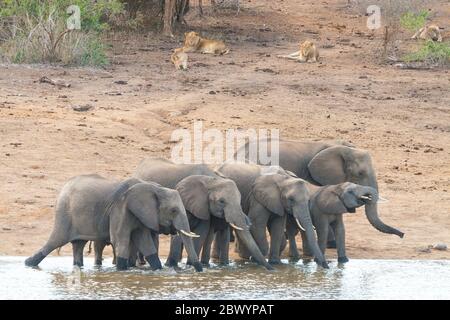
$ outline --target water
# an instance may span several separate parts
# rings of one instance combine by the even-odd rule
[[[190,267],[182,265],[180,271],[169,268],[154,272],[145,267],[117,273],[108,258],[102,267],[94,267],[92,258],[85,258],[85,267],[81,270],[71,265],[72,257],[47,257],[38,268],[30,268],[23,266],[24,257],[0,257],[0,299],[284,299],[450,299],[450,261],[378,260],[360,260],[354,259],[342,266],[333,261],[328,270],[320,269],[313,263],[288,264],[286,260],[284,265],[278,266],[274,272],[267,271],[262,268],[249,263],[234,263],[226,267],[213,266],[198,274]]]

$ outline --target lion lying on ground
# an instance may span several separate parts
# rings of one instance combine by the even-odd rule
[[[202,38],[198,33],[194,32],[186,32],[185,35],[185,40],[183,50],[185,52],[199,52],[208,54],[212,54],[219,55],[226,54],[229,52],[229,48],[225,44],[223,41],[217,40],[213,40]]]
[[[174,49],[174,51],[172,55],[171,56],[171,62],[176,66],[174,67],[178,70],[187,70],[188,56],[183,50],[183,48],[176,48],[178,49]]]
[[[319,57],[319,52],[317,48],[313,42],[307,40],[300,44],[299,51],[292,53],[288,55],[277,55],[279,56],[277,57],[290,59],[295,60],[301,62],[307,62],[310,60],[313,62],[317,62]]]
[[[440,42],[442,42],[442,36],[439,27],[436,25],[429,25],[431,26],[427,26],[423,27],[416,32],[412,37],[412,39],[417,39],[417,38],[426,40],[430,40]]]

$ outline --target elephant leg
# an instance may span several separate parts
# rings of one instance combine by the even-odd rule
[[[150,230],[146,228],[141,228],[132,233],[132,240],[136,247],[138,251],[142,253],[149,264],[152,270],[162,269],[162,265],[157,252],[157,248],[155,243],[154,236]]]
[[[114,245],[111,244],[113,253],[113,260],[112,262],[115,266],[117,262],[117,258],[116,251]]]
[[[231,231],[229,231],[230,233],[230,242],[235,242],[235,236],[232,228],[228,229]]]
[[[206,238],[202,249],[201,262],[204,265],[209,266],[210,257],[211,249],[212,244],[214,240],[215,233],[213,228],[210,228],[210,229]]]
[[[69,239],[63,238],[58,238],[52,235],[45,245],[36,253],[32,256],[26,259],[25,261],[25,265],[28,266],[36,266],[49,254],[54,250],[63,246],[69,242]]]
[[[287,237],[285,232],[284,231],[286,230],[283,230],[281,238],[280,251],[280,256],[286,248],[287,246]],[[285,229],[285,225],[284,228],[282,229]]]
[[[345,229],[342,216],[341,214],[337,219],[339,219],[333,224],[336,241],[337,250],[338,258],[338,262],[341,263],[345,263],[349,261],[346,255],[345,240]]]
[[[317,237],[318,235],[318,241],[319,247],[323,254],[325,255],[325,251],[327,246],[328,233],[329,225],[328,221],[321,223],[318,224],[318,229],[316,226]]]
[[[135,244],[131,241],[130,244],[130,254],[127,265],[128,265],[129,268],[134,267],[136,267],[136,263],[138,254],[138,250]]]
[[[280,253],[281,244],[283,237],[286,224],[286,215],[282,216],[272,216],[269,222],[268,226],[270,237],[270,250],[268,263],[272,264],[281,264]]]
[[[220,240],[218,241],[219,253],[219,264],[222,265],[228,265],[229,263],[229,252],[230,232],[229,227],[226,228],[217,232],[218,236],[215,240]]]
[[[118,238],[114,240],[113,240],[112,244],[116,249],[116,266],[117,270],[126,270],[128,267],[128,261],[130,254],[130,235],[120,235],[116,237]]]
[[[217,233],[214,233],[214,239],[213,244],[211,257],[216,260],[220,259],[219,258],[219,251],[217,243]]]
[[[139,264],[140,265],[144,265],[146,264],[144,255],[140,252],[138,252],[138,255],[137,260]]]
[[[181,236],[177,235],[172,235],[171,238],[170,246],[169,255],[166,261],[165,265],[169,267],[177,267],[182,258],[183,244]]]
[[[103,251],[108,242],[100,240],[96,240],[95,242],[94,240],[94,245],[95,261],[95,265],[100,266],[102,265],[102,261],[103,259],[102,257]]]
[[[70,242],[72,243],[73,255],[73,265],[75,265],[81,267],[83,266],[83,254],[84,248],[87,242],[88,241],[82,240],[77,240]]]
[[[327,248],[331,248],[335,249],[337,244],[336,245],[336,240],[333,228],[328,228],[328,233]]]

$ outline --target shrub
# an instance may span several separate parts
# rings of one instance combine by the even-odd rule
[[[420,12],[416,13],[409,11],[403,14],[400,19],[401,26],[404,28],[414,32],[425,26],[427,18],[428,18],[429,14],[429,12],[425,10],[421,10]]]
[[[0,9],[0,17],[3,22],[0,26],[0,58],[15,63],[31,63],[58,62],[66,64],[104,65],[108,62],[104,50],[104,46],[99,43],[100,32],[108,28],[108,22],[110,18],[122,10],[122,4],[117,0],[55,0],[51,1],[37,0],[3,0]],[[65,10],[71,5],[76,5],[80,7],[81,30],[69,30],[66,22],[69,17]]]
[[[450,42],[436,42],[429,40],[416,52],[408,54],[403,58],[407,62],[418,62],[416,61],[424,62],[432,64],[445,65],[450,65]]]

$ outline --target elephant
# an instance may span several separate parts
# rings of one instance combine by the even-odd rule
[[[365,150],[359,149],[348,143],[341,141],[315,141],[308,142],[284,140],[279,139],[279,163],[275,163],[284,169],[292,172],[299,177],[313,184],[320,186],[333,185],[345,182],[352,182],[359,185],[371,187],[378,191],[378,185],[370,154]],[[370,202],[365,205],[365,213],[371,225],[380,232],[396,235],[403,239],[404,233],[397,229],[385,224],[379,217],[378,213],[377,202]],[[252,150],[258,150],[258,146],[263,143],[271,144],[272,139],[262,139],[248,142],[239,149],[234,156],[238,157],[241,153],[248,161]],[[290,247],[290,256],[295,258],[299,257],[294,235],[288,232],[287,235],[289,239]],[[302,239],[304,253],[310,254],[305,239]],[[261,163],[260,159],[251,159],[260,164],[269,165],[272,163]],[[334,247],[334,241],[329,241],[327,246]]]
[[[202,176],[207,176],[215,178],[217,180],[210,180],[213,187],[215,181],[219,187],[221,179],[226,178],[213,167],[205,164],[176,164],[168,160],[160,158],[147,158],[140,163],[133,176],[146,181],[153,181],[169,188],[181,187],[179,184],[182,180],[193,175]],[[240,218],[236,218],[239,223],[239,227],[245,230],[240,230],[234,229],[237,235],[251,253],[251,256],[260,264],[264,266],[268,269],[274,269],[266,260],[260,251],[249,231],[244,229]],[[218,230],[217,235],[220,239],[218,243],[226,243],[228,248],[230,234],[227,235],[225,230],[230,230],[227,223],[220,228],[216,224],[205,240],[205,247],[202,251],[202,256],[201,260],[204,262],[209,261],[210,246],[214,236],[213,232]],[[198,186],[199,195],[198,204],[207,205],[207,201],[204,198],[207,193],[201,183],[193,181],[202,179],[196,178],[189,181]],[[229,210],[236,210],[231,215],[238,217],[242,214],[242,208],[237,206],[234,203],[229,205],[234,207]],[[225,249],[219,255],[219,260],[223,263],[227,260],[228,254]],[[192,209],[189,203],[185,203],[187,210]],[[216,220],[217,215],[212,214],[212,220]],[[195,209],[192,213],[195,217],[198,213]],[[182,191],[181,193],[187,197],[187,192]],[[203,195],[199,192],[203,189]],[[208,216],[205,211],[204,217]],[[201,178],[205,181],[209,179]],[[224,218],[223,213],[220,217]],[[208,183],[202,183],[206,186]],[[232,201],[241,201],[233,199]],[[203,202],[199,201],[203,198]],[[228,214],[225,214],[226,219]]]
[[[345,229],[343,219],[343,213],[354,213],[356,208],[365,205],[372,204],[378,201],[378,194],[377,190],[371,187],[363,186],[348,182],[342,183],[341,184],[318,187],[306,182],[310,195],[309,204],[311,217],[317,233],[319,246],[322,253],[324,256],[327,245],[328,229],[330,226],[334,229],[334,233],[336,237],[336,244],[339,263],[345,263],[349,261],[346,255],[345,242]],[[294,223],[288,223],[286,228],[291,228],[295,235],[299,230]]]
[[[190,258],[197,271],[202,271],[202,266],[195,251],[192,238],[198,236],[190,231],[187,215],[178,191],[162,187],[158,184],[145,182],[135,178],[131,178],[121,182],[111,181],[99,175],[93,174],[76,176],[66,183],[60,192],[56,206],[55,221],[53,230],[47,243],[35,254],[24,262],[28,266],[36,266],[53,250],[71,242],[73,247],[74,265],[83,266],[83,249],[86,243],[91,240],[101,244],[111,243],[115,249],[117,256],[116,269],[121,270],[127,269],[127,264],[130,254],[130,246],[134,245],[145,257],[153,270],[162,268],[158,255],[158,233],[180,233]]]
[[[285,230],[286,218],[290,217],[294,224],[301,225],[306,234],[307,243],[316,258],[316,263],[325,268],[329,267],[318,245],[309,209],[309,192],[306,186],[307,182],[298,178],[293,174],[276,166],[265,167],[254,164],[250,164],[234,162],[228,162],[217,168],[219,172],[233,180],[237,185],[243,200],[242,207],[251,220],[251,232],[260,249],[264,255],[268,254],[269,249],[266,237],[266,226],[270,234],[270,243],[269,264],[280,264],[280,250]],[[241,256],[248,257],[247,253],[239,246]]]
[[[225,265],[229,263],[229,232],[230,225],[235,231],[237,236],[252,255],[254,259],[261,263],[268,269],[272,269],[260,252],[250,233],[249,229],[250,225],[249,220],[242,210],[241,205],[241,196],[236,185],[232,180],[219,177],[214,177],[198,175],[193,175],[184,179],[177,184],[176,189],[179,192],[188,214],[191,230],[201,236],[193,241],[198,256],[202,250],[201,262],[209,266],[210,251],[213,235],[217,234],[219,253],[219,263]],[[182,249],[182,244],[178,236],[172,236],[170,252],[166,264],[169,266],[176,266],[181,257]]]

